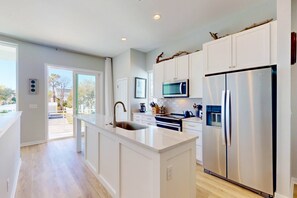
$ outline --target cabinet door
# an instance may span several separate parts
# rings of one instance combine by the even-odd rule
[[[270,23],[271,27],[270,31],[271,49],[271,57],[269,58],[271,58],[270,62],[271,60],[271,65],[277,64],[277,21],[274,21]]]
[[[232,35],[233,53],[232,58],[233,56],[232,65],[237,69],[241,69],[261,66],[270,65],[270,24],[267,24],[245,31]]]
[[[231,49],[232,45],[232,41],[231,36],[226,36],[226,37],[206,43],[203,46],[203,51],[204,57],[203,55],[204,67],[204,72],[205,74],[216,73],[226,71],[228,71],[231,66],[232,62],[232,51]]]
[[[162,89],[162,84],[164,80],[163,81],[164,75],[164,73],[163,62],[156,64],[153,65],[153,82],[154,80],[153,87],[153,97],[156,98],[163,98]]]
[[[176,76],[177,80],[181,80],[188,79],[189,77],[189,56],[187,55],[179,57],[176,60]]]
[[[170,59],[172,60],[164,61],[164,82],[172,81],[177,79],[176,74],[176,59]]]
[[[196,52],[189,55],[189,97],[192,98],[202,98],[203,82],[203,51],[198,51],[200,52]]]

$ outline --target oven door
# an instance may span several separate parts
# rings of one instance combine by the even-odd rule
[[[156,125],[159,127],[169,129],[176,131],[182,132],[181,131],[181,125],[176,123],[164,122],[160,121],[156,121]]]
[[[188,80],[183,80],[185,81],[169,82],[164,82],[163,85],[163,90],[162,88],[163,93],[163,97],[167,98],[178,97],[188,97]]]

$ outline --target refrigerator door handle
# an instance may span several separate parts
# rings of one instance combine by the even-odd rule
[[[231,94],[230,90],[227,90],[226,93],[226,128],[227,142],[227,146],[231,146],[231,126],[230,128],[231,121],[230,123],[231,119],[231,103],[230,105],[231,99]]]
[[[221,101],[221,132],[222,144],[225,145],[226,145],[225,129],[225,97],[226,93],[224,89],[222,92]]]

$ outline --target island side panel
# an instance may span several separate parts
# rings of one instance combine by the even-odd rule
[[[118,197],[118,164],[119,162],[118,157],[119,153],[118,150],[119,144],[118,139],[115,135],[111,134],[110,133],[100,129],[99,136],[99,178],[100,180],[107,189],[112,196],[113,197]]]
[[[98,150],[99,142],[99,137],[98,128],[88,124],[86,124],[85,137],[85,158],[88,166],[91,168],[94,173],[98,174],[99,162],[99,148]]]
[[[119,173],[120,181],[120,197],[123,198],[127,197],[132,198],[159,198],[160,194],[158,190],[159,182],[155,179],[159,180],[159,177],[155,177],[155,173],[159,172],[159,167],[160,167],[158,163],[159,153],[148,150],[137,145],[131,143],[120,138],[120,154],[119,158],[120,166],[120,175]]]
[[[178,198],[182,197],[189,198],[196,198],[196,184],[195,178],[196,172],[196,162],[195,158],[196,154],[195,140],[185,144],[181,145],[174,148],[161,154],[160,171],[161,172],[160,176],[161,182],[160,186],[161,194],[160,198]]]

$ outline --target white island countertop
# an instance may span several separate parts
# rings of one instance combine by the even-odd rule
[[[15,121],[21,116],[22,112],[12,112],[8,113],[0,113],[0,139],[3,135],[12,124],[14,124]]]
[[[146,126],[149,128],[137,130],[127,130],[117,127],[115,128],[111,125],[108,124],[112,122],[112,117],[108,117],[103,115],[97,114],[93,114],[91,115],[74,115],[75,118],[86,122],[99,128],[116,135],[125,139],[131,142],[142,146],[148,149],[152,150],[156,152],[163,152],[178,146],[195,140],[198,137],[195,135],[186,133],[178,132],[154,126]]]

